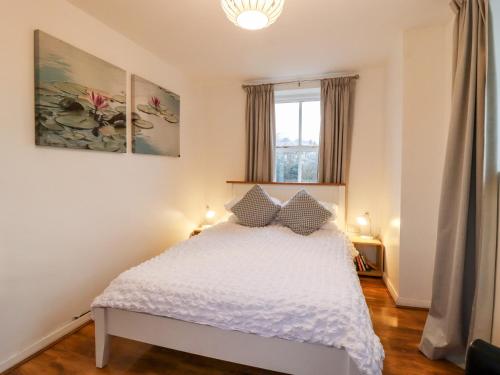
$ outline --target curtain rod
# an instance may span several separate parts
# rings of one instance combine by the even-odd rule
[[[353,77],[355,79],[359,79],[359,74],[354,73],[352,74],[348,74],[326,75],[323,77],[304,79],[297,79],[286,81],[282,81],[266,80],[250,82],[243,84],[242,87],[259,85],[266,84],[282,85],[285,84],[298,83],[299,85],[304,82],[312,82],[321,81],[322,79],[335,78]]]

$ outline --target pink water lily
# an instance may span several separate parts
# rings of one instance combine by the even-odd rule
[[[155,109],[159,111],[160,109],[160,105],[161,103],[159,98],[155,96],[152,96],[150,100],[150,105],[154,107]]]
[[[95,111],[105,108],[108,106],[107,99],[103,96],[93,91],[91,91],[89,95],[89,98],[95,108]]]

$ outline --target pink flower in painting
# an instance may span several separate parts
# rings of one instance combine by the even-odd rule
[[[150,100],[150,105],[154,107],[156,110],[160,110],[160,105],[161,103],[159,98],[155,96],[152,96]]]
[[[95,91],[91,91],[89,95],[89,98],[92,103],[94,106],[96,111],[107,107],[108,106],[107,99],[103,96],[94,92]]]

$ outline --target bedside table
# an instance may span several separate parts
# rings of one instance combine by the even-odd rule
[[[192,237],[197,235],[201,233],[204,230],[201,228],[196,228],[190,233],[189,237]]]
[[[212,226],[210,225],[201,225],[203,226],[199,226],[196,228],[191,232],[189,237],[191,237],[195,236],[199,234],[204,230]]]
[[[375,249],[376,253],[376,261],[373,265],[375,269],[368,271],[357,271],[358,275],[364,276],[381,277],[383,276],[384,264],[384,246],[382,242],[378,239],[374,238],[366,238],[358,236],[349,236],[349,238],[359,253],[366,256],[367,250],[371,248]]]

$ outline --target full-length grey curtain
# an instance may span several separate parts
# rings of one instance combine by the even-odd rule
[[[485,107],[488,46],[488,0],[454,0],[451,5],[456,13],[455,24],[454,69],[451,116],[439,215],[432,302],[419,349],[430,359],[446,358],[458,364],[463,363],[467,346],[473,339],[480,338],[491,341],[495,275],[495,261],[497,241],[497,187],[495,161],[496,146],[491,142],[496,142],[495,132],[496,124],[485,124]]]
[[[246,86],[244,88],[247,94],[246,109],[246,181],[261,182],[268,182],[272,181],[273,175],[273,162],[275,129],[274,88],[272,84],[264,84],[266,85]]]
[[[319,154],[318,177],[319,182],[336,183],[342,184],[346,183],[348,173],[350,148],[351,124],[351,105],[353,93],[355,77],[342,77],[321,80],[321,117],[320,140]]]

